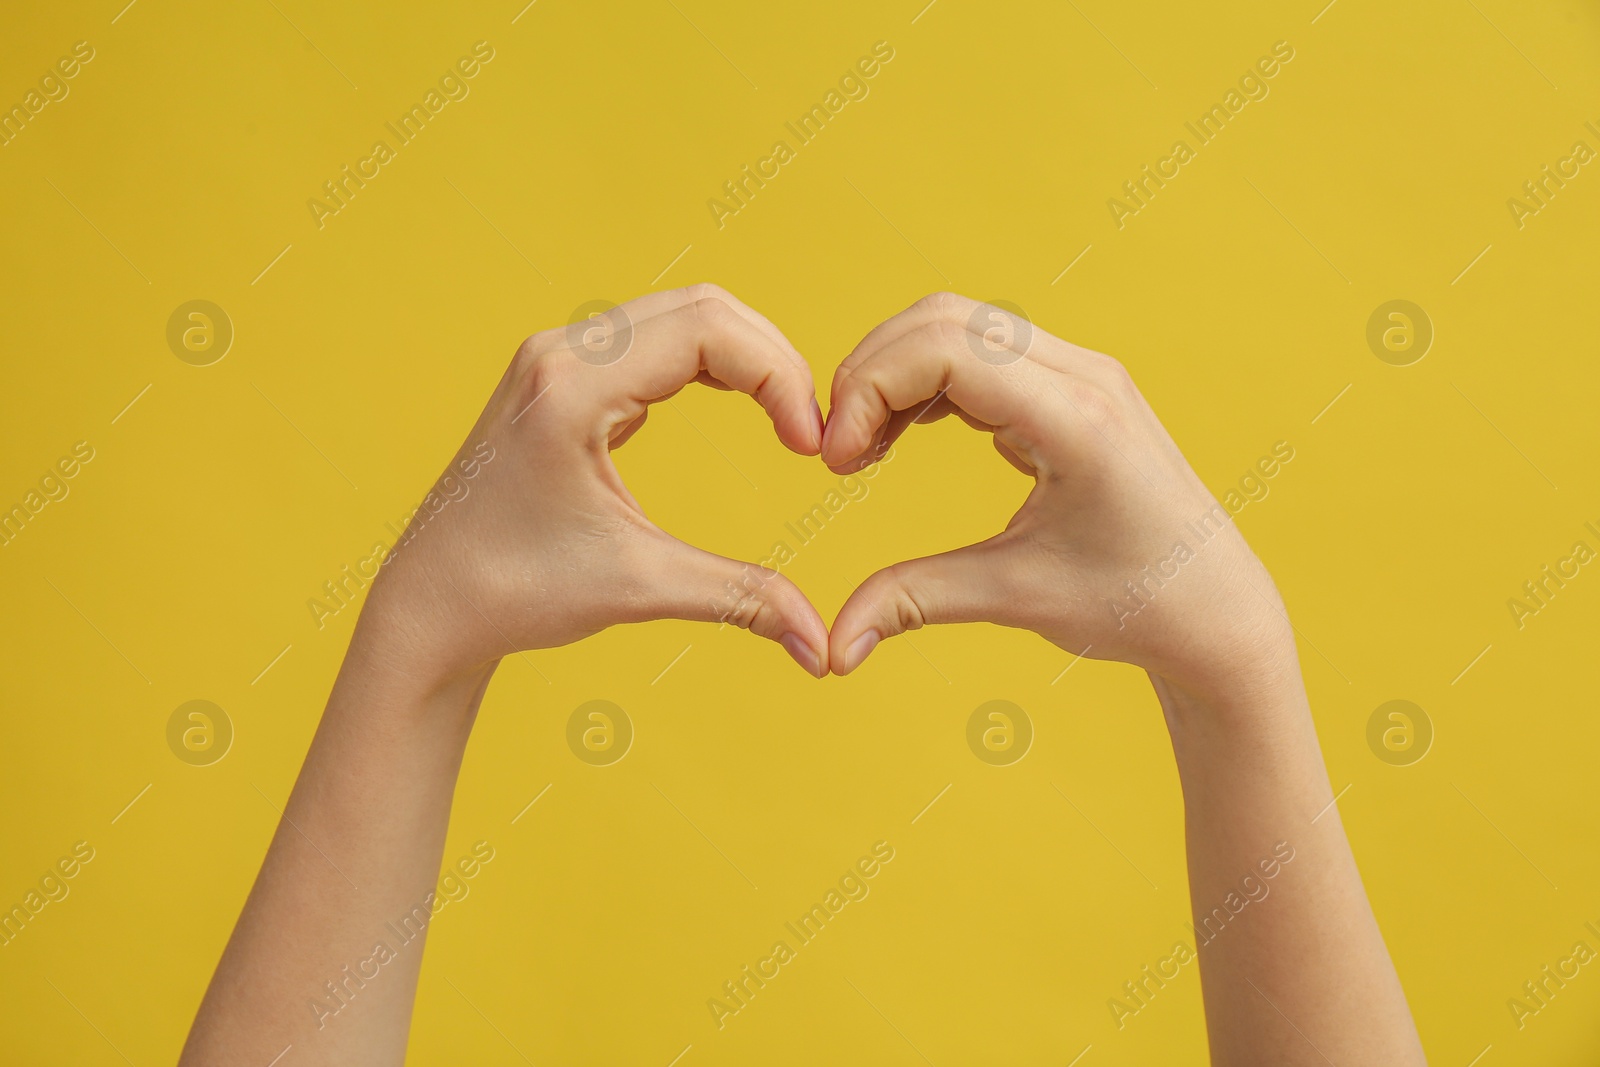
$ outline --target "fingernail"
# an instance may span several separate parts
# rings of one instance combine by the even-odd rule
[[[799,635],[789,631],[780,637],[779,642],[795,661],[814,677],[822,678],[820,658]]]
[[[880,641],[880,635],[874,630],[869,630],[857,638],[846,652],[845,660],[847,671],[852,671],[859,666]]]
[[[834,431],[834,424],[830,419],[824,426],[821,440],[820,451],[823,456],[827,455],[829,448],[829,444]]]
[[[820,409],[820,404],[814,396],[812,401],[813,417],[813,439],[820,451],[823,439],[824,425]]]

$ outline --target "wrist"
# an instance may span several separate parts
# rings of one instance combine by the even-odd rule
[[[1274,739],[1302,735],[1311,725],[1310,711],[1291,634],[1289,638],[1255,646],[1251,654],[1216,664],[1203,674],[1178,677],[1152,670],[1148,673],[1162,709],[1180,766],[1204,753],[1244,746],[1252,748],[1272,744]]]
[[[440,742],[465,744],[486,687],[498,664],[498,659],[475,665],[454,664],[442,651],[445,646],[423,621],[427,615],[405,610],[389,600],[369,600],[356,625],[329,702],[330,713],[378,720],[381,726],[420,730],[435,734]]]
[[[414,551],[409,558],[387,559],[364,604],[352,640],[378,656],[386,657],[400,674],[427,691],[444,688],[457,679],[494,666],[510,644],[501,634],[496,641],[481,641],[484,625],[491,625],[481,609],[474,608],[475,600],[462,592],[463,577],[451,580],[448,560],[423,559]]]
[[[1141,664],[1168,683],[1179,706],[1177,714],[1191,714],[1199,708],[1210,708],[1213,716],[1249,717],[1265,707],[1280,706],[1301,689],[1295,632],[1271,575],[1233,530],[1236,551],[1221,553],[1206,561],[1163,631],[1160,651]]]

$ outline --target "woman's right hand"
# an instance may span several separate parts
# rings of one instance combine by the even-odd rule
[[[687,545],[650,523],[624,484],[609,456],[644,424],[649,407],[695,381],[749,393],[767,410],[781,443],[800,455],[817,455],[822,428],[809,367],[774,325],[716,286],[700,285],[644,296],[588,321],[536,334],[523,343],[462,447],[383,566],[362,618],[363,630],[400,644],[396,663],[436,684],[474,672],[512,652],[565,645],[615,624],[667,618],[731,622],[778,642],[808,671],[819,678],[829,669],[827,627],[807,598],[785,577]]]

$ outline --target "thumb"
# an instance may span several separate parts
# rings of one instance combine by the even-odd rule
[[[827,627],[817,610],[793,582],[775,570],[713,554],[663,534],[652,617],[733,624],[781,644],[791,657],[813,676],[820,678],[828,674],[829,646]]]
[[[842,675],[853,672],[881,640],[930,624],[985,621],[995,621],[1002,612],[1004,592],[1001,544],[993,540],[939,554],[898,563],[870,575],[848,598],[835,621],[830,634],[830,662],[835,673]]]

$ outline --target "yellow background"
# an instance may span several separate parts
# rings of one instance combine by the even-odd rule
[[[10,105],[80,39],[97,55],[1,156],[0,506],[10,508],[79,439],[97,456],[0,556],[4,694],[0,901],[10,906],[78,839],[98,855],[0,956],[0,1057],[17,1064],[171,1063],[289,792],[354,620],[348,610],[317,631],[305,602],[420,500],[521,341],[589,300],[714,279],[776,320],[811,362],[824,394],[833,367],[873,324],[937,288],[1017,302],[1043,328],[1122,358],[1206,482],[1221,495],[1280,439],[1297,455],[1237,518],[1289,601],[1330,773],[1378,916],[1435,1064],[1578,1064],[1600,1058],[1600,972],[1589,966],[1519,1032],[1505,1002],[1600,922],[1594,683],[1600,568],[1588,567],[1519,632],[1505,602],[1599,521],[1593,328],[1600,165],[1591,164],[1519,231],[1505,202],[1600,123],[1595,4],[1468,1],[1191,4],[812,3],[787,9],[701,0],[374,5],[363,11],[290,0],[214,5],[111,1],[10,7],[0,39],[0,102]],[[857,677],[811,681],[774,646],[710,627],[664,622],[506,661],[488,695],[458,791],[446,861],[486,838],[498,853],[431,932],[412,1033],[412,1063],[1021,1063],[1193,1063],[1205,1060],[1199,978],[1191,966],[1119,1032],[1105,1002],[1188,932],[1180,798],[1158,707],[1138,671],[1072,657],[1030,635],[977,625],[930,630],[884,645]],[[618,462],[652,518],[690,541],[757,560],[836,480],[781,448],[748,400],[696,389],[659,411]],[[788,570],[830,620],[855,582],[889,561],[978,539],[1002,526],[1028,485],[955,420],[912,432],[864,500],[850,504]],[[870,890],[719,1033],[705,1003],[880,838],[897,850]],[[1280,39],[1297,52],[1256,101],[1119,232],[1105,204]],[[305,204],[480,39],[497,55],[412,144],[320,231]],[[705,204],[882,39],[896,50],[870,87],[720,231]],[[586,767],[564,745],[566,716],[596,697],[624,706],[638,735],[620,764]],[[1379,362],[1363,336],[1371,310],[1395,297],[1421,304],[1437,331],[1426,359],[1405,368]],[[1037,732],[1021,763],[991,768],[965,746],[968,713],[991,698],[1018,702]],[[1366,746],[1367,716],[1395,697],[1425,708],[1437,737],[1421,763],[1389,767]],[[165,744],[171,710],[198,697],[224,707],[237,734],[222,762],[185,766]],[[165,343],[168,314],[197,297],[224,307],[237,335],[220,363],[189,367]]]

